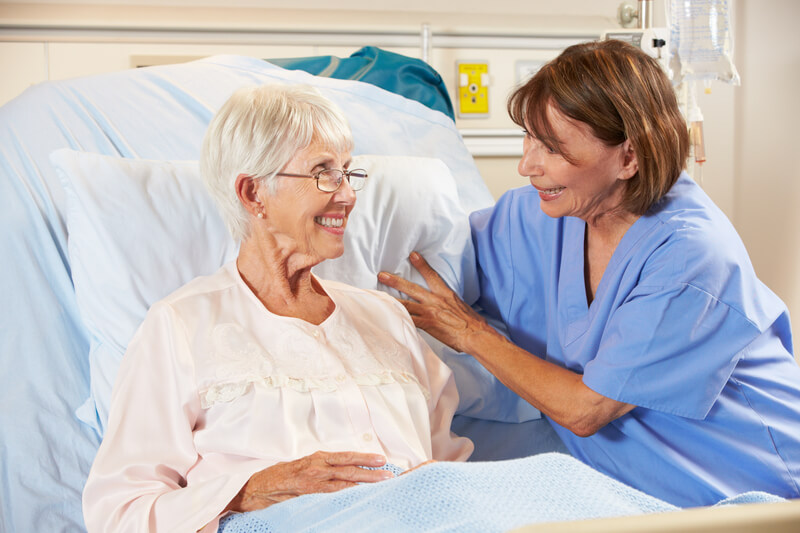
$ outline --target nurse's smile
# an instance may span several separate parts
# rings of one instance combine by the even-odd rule
[[[565,187],[560,187],[546,188],[540,187],[532,183],[533,187],[539,192],[539,196],[542,201],[551,201],[557,199],[565,189]]]

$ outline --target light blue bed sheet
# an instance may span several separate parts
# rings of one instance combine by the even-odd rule
[[[99,441],[93,430],[77,421],[74,410],[86,400],[89,389],[89,336],[78,313],[70,273],[64,212],[64,192],[47,156],[55,149],[65,148],[133,158],[196,160],[203,135],[214,110],[238,87],[280,79],[307,81],[313,78],[304,72],[288,72],[256,59],[236,56],[220,56],[186,64],[136,70],[36,85],[0,109],[0,295],[0,461],[0,531],[84,531],[79,497]],[[314,83],[348,112],[384,118],[380,121],[353,123],[356,153],[439,156],[458,178],[459,196],[468,211],[491,204],[491,199],[451,120],[419,104],[360,82],[314,78]],[[513,457],[560,446],[544,419],[520,424],[498,424],[496,429],[486,429],[492,422],[461,419],[460,429],[477,441],[477,458]],[[407,121],[391,120],[400,113],[418,116],[426,127],[410,130]],[[512,428],[530,438],[510,439],[502,437],[504,428]]]
[[[673,512],[679,508],[621,483],[591,468],[570,456],[558,453],[548,453],[509,461],[465,463],[434,463],[378,484],[364,484],[341,492],[305,495],[259,511],[228,516],[221,521],[219,533],[262,533],[283,531],[332,533],[400,531],[406,533],[444,532],[463,533],[500,533],[531,524]],[[761,492],[750,492],[722,502],[718,505],[761,502],[770,503],[786,501],[779,497]]]

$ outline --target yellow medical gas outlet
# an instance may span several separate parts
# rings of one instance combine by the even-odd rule
[[[489,116],[489,87],[490,81],[487,62],[457,62],[458,94],[458,107],[457,112],[459,118],[477,118]]]

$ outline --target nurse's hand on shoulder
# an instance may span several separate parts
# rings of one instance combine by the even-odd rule
[[[373,483],[394,477],[392,473],[385,470],[372,470],[361,467],[378,467],[385,465],[386,459],[382,455],[351,452],[329,452],[319,451],[307,456],[293,461],[278,463],[254,474],[227,507],[225,511],[246,512],[262,509],[283,501],[305,494],[327,492],[334,492],[363,483]]]
[[[380,282],[405,294],[412,299],[400,301],[406,308],[414,321],[415,325],[459,352],[472,353],[471,346],[475,337],[482,333],[496,334],[493,328],[455,293],[447,285],[438,274],[419,253],[413,251],[409,258],[412,264],[424,278],[430,290],[395,275],[385,272],[378,273],[378,278]]]

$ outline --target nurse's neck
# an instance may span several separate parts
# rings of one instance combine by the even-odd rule
[[[587,304],[590,305],[594,299],[606,269],[615,251],[628,229],[635,223],[639,216],[626,212],[620,213],[609,213],[586,222],[586,227],[584,243],[584,271],[586,288]]]

